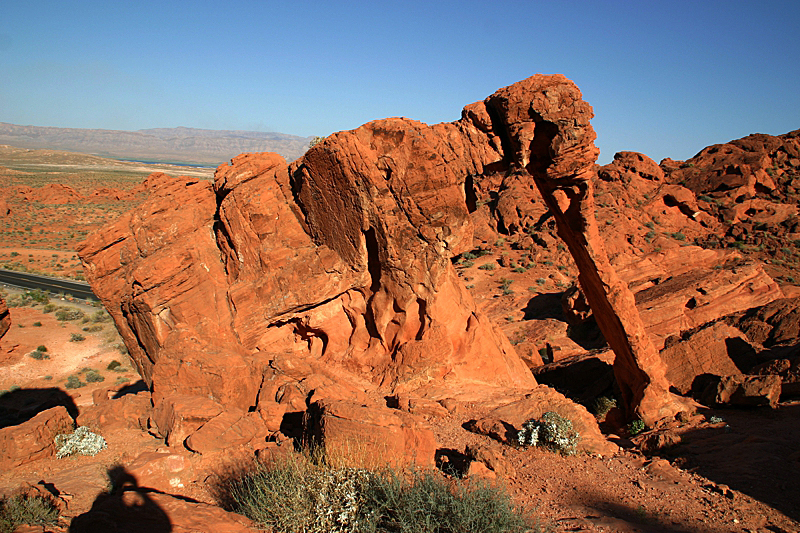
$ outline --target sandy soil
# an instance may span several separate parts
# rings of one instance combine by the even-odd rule
[[[119,380],[134,381],[139,379],[137,374],[132,371],[128,357],[120,352],[121,340],[112,322],[108,321],[95,323],[89,317],[99,309],[81,302],[52,299],[52,304],[79,309],[85,313],[86,318],[72,321],[58,322],[54,312],[45,313],[42,304],[31,307],[10,307],[12,326],[0,342],[0,391],[9,390],[13,387],[30,388],[63,387],[69,375],[79,375],[85,386],[67,391],[79,406],[91,402],[91,392],[97,388],[107,386]],[[94,369],[104,377],[104,381],[92,383],[85,380],[85,369]],[[37,360],[28,356],[40,346],[46,346],[46,359]],[[107,365],[115,360],[119,361],[126,370],[125,372],[107,370]],[[22,291],[6,288],[7,298]],[[82,341],[71,341],[72,335],[81,335],[86,339]]]

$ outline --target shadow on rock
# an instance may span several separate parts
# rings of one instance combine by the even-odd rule
[[[139,487],[136,478],[120,467],[115,467],[107,473],[113,486],[112,492],[104,492],[98,496],[89,511],[74,518],[70,524],[69,533],[137,533],[141,532],[152,533],[167,533],[172,531],[172,524],[166,513],[149,495],[153,490]]]
[[[124,396],[129,395],[135,395],[141,392],[149,391],[147,384],[141,379],[133,383],[125,386],[119,389],[112,397],[112,399],[118,399]]]
[[[748,495],[780,511],[794,520],[800,520],[800,501],[797,497],[800,492],[800,450],[796,447],[800,437],[800,403],[780,404],[777,409],[762,408],[732,409],[720,409],[713,411],[724,420],[725,425],[695,429],[682,434],[682,443],[666,452],[672,458],[676,458],[682,468],[690,470],[712,481],[724,491],[727,487]]]
[[[78,409],[72,398],[64,390],[54,387],[39,389],[19,389],[8,392],[0,396],[0,428],[18,425],[31,419],[41,412],[57,406],[64,406],[73,420],[78,416]]]
[[[545,293],[539,294],[530,299],[524,309],[524,320],[534,320],[555,319],[561,321],[566,322],[566,317],[563,311],[561,302],[562,292],[555,292],[553,293]]]

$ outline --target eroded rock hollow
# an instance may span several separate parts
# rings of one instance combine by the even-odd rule
[[[575,85],[564,77],[538,75],[496,92],[484,101],[466,106],[459,121],[431,126],[401,118],[374,121],[354,130],[333,134],[290,165],[276,154],[244,154],[218,169],[213,184],[190,179],[151,178],[149,201],[89,238],[78,250],[93,289],[112,315],[139,370],[151,390],[162,434],[177,430],[178,420],[191,424],[187,398],[199,397],[218,406],[198,418],[217,416],[221,409],[266,413],[304,410],[314,402],[361,401],[365,396],[413,394],[426,399],[484,399],[488,390],[527,391],[537,384],[504,335],[481,314],[453,268],[450,257],[472,249],[475,187],[492,188],[495,176],[516,173],[523,184],[540,191],[580,269],[580,282],[599,324],[616,355],[615,373],[630,411],[650,423],[681,408],[668,393],[664,367],[646,334],[629,291],[617,278],[605,254],[594,220],[590,178],[598,152],[590,122],[592,111]]]

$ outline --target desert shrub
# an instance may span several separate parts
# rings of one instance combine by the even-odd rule
[[[70,342],[80,342],[85,340],[85,336],[81,334],[77,333],[72,333],[70,337]]]
[[[28,354],[28,356],[36,360],[41,360],[50,358],[47,354],[39,350],[34,350]]]
[[[11,533],[19,526],[24,524],[37,525],[55,525],[58,520],[58,509],[51,500],[39,495],[20,495],[0,500],[0,533]]]
[[[107,366],[107,370],[109,370],[113,371],[122,366],[120,362],[116,360],[112,360]]]
[[[42,327],[42,323],[39,321],[37,321],[32,324],[33,327]]]
[[[123,343],[119,343],[115,345],[115,347],[122,355],[128,354],[128,350],[125,344]]]
[[[47,352],[48,350],[46,346],[44,345],[39,345],[37,348],[38,351],[43,352]]]
[[[25,294],[29,299],[36,302],[45,304],[49,303],[49,299],[48,294],[40,289],[35,289],[31,291],[26,291]]]
[[[51,303],[45,305],[42,309],[43,313],[50,313],[56,310],[56,305]]]
[[[101,436],[90,431],[88,427],[84,426],[79,426],[71,434],[60,434],[55,437],[56,453],[56,457],[60,459],[75,454],[93,456],[107,447],[105,439]]]
[[[483,532],[492,533],[529,531],[530,520],[512,505],[509,497],[498,488],[476,482],[452,482],[439,473],[416,471],[398,473],[388,469],[379,471],[356,468],[337,468],[304,455],[294,455],[266,464],[257,463],[254,468],[225,482],[219,495],[225,506],[254,520],[266,529],[278,532],[414,532]]]
[[[602,396],[595,399],[592,403],[592,411],[597,418],[601,418],[605,416],[612,408],[616,407],[616,401],[613,397],[607,396]]]
[[[83,383],[77,375],[69,375],[65,384],[65,389],[72,389],[81,388],[87,384]]]
[[[103,330],[103,326],[99,324],[93,324],[95,325],[84,327],[83,326],[82,331],[91,333],[101,331]]]
[[[86,372],[85,377],[86,381],[90,383],[102,382],[105,378],[98,371],[94,370],[90,370]]]
[[[314,136],[309,143],[309,149],[314,146],[324,141],[326,137],[322,136]]]
[[[633,436],[637,435],[646,429],[644,421],[640,419],[636,419],[629,423],[627,427],[627,432],[628,430],[629,435]]]
[[[573,428],[571,420],[551,411],[543,414],[540,420],[534,418],[530,419],[523,424],[523,429],[518,432],[518,442],[520,446],[540,446],[565,455],[571,455],[576,453],[576,448],[580,435]]]
[[[110,315],[104,310],[102,309],[97,311],[91,315],[91,320],[96,323],[99,322],[106,322],[111,320]]]
[[[478,265],[478,269],[490,271],[495,269],[495,265],[492,263],[487,263],[479,266]]]
[[[56,319],[60,321],[71,321],[78,320],[84,317],[84,313],[80,309],[68,307],[59,307],[55,312]]]

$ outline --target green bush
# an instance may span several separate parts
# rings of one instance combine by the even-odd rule
[[[50,358],[47,354],[39,350],[34,350],[28,354],[28,356],[36,360],[41,360]]]
[[[56,525],[58,521],[58,509],[52,501],[42,496],[36,495],[22,495],[0,500],[0,533],[11,533],[19,526],[24,524],[37,525]]]
[[[106,322],[111,320],[110,315],[104,310],[102,309],[97,311],[91,315],[91,320],[96,323],[99,322]]]
[[[37,321],[32,324],[33,327],[42,327],[42,323],[39,321]]]
[[[468,483],[451,481],[439,473],[429,471],[395,472],[391,470],[375,471],[357,468],[336,468],[305,456],[295,455],[267,464],[256,463],[255,467],[222,483],[217,494],[225,507],[247,516],[266,529],[277,532],[291,532],[302,531],[307,533],[348,532],[381,533],[385,532],[422,533],[430,532],[497,533],[520,533],[531,530],[532,521],[513,506],[508,495],[498,488],[474,481]]]
[[[602,396],[595,399],[592,403],[592,411],[598,419],[599,419],[606,415],[612,408],[616,407],[616,401],[613,397],[607,396]]]
[[[48,350],[46,346],[44,345],[39,345],[37,348],[38,351],[43,352],[47,352]]]
[[[109,370],[113,371],[117,369],[123,365],[120,362],[116,360],[112,360],[107,366],[107,370]]]
[[[90,383],[102,382],[105,378],[98,371],[94,370],[90,370],[86,372],[85,377],[86,381]]]
[[[70,337],[70,342],[80,342],[85,340],[85,336],[81,334],[77,333],[72,333]]]
[[[580,435],[573,428],[571,420],[560,415],[552,410],[543,414],[540,420],[534,418],[530,419],[523,424],[523,429],[518,432],[518,442],[520,446],[540,446],[565,455],[572,455],[576,453],[576,448]]]
[[[42,309],[43,313],[50,313],[56,310],[56,305],[51,303],[45,305]]]
[[[631,437],[637,435],[646,429],[644,421],[640,419],[636,419],[629,423],[627,427],[628,432]]]
[[[81,388],[87,384],[83,383],[77,375],[69,375],[65,384],[65,389],[72,389]]]
[[[60,321],[72,321],[81,319],[84,317],[84,313],[80,309],[68,307],[59,307],[55,313],[56,319]]]
[[[490,271],[495,269],[495,265],[492,263],[487,263],[479,266],[478,265],[478,269]]]

